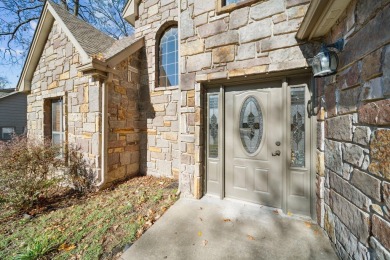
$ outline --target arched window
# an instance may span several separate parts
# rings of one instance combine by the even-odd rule
[[[162,35],[159,46],[158,63],[159,64],[158,69],[158,87],[165,87],[174,86],[178,85],[178,70],[179,72],[178,63],[178,27],[169,27]]]

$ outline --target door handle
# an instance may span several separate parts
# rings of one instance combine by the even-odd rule
[[[274,152],[276,153],[272,153],[272,156],[280,156],[281,152],[278,150],[276,151]]]

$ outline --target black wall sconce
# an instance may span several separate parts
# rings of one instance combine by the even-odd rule
[[[321,97],[319,107],[318,102],[316,81],[314,78],[325,77],[336,73],[337,71],[339,60],[337,53],[342,51],[344,46],[344,40],[345,39],[341,38],[334,43],[326,45],[327,44],[322,44],[320,52],[315,56],[313,58],[311,63],[314,76],[313,81],[312,79],[311,86],[311,100],[308,101],[307,106],[308,117],[315,116],[318,114],[321,109],[323,101]],[[315,111],[315,109],[317,106],[319,110]]]
[[[313,57],[312,63],[312,67],[314,75],[314,77],[323,77],[334,74],[336,74],[339,61],[337,53],[343,50],[344,44],[344,39],[342,38],[333,43],[328,45],[322,44],[321,51],[317,55]]]

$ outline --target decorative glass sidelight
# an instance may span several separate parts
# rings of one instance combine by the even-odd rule
[[[291,167],[305,167],[305,90],[304,86],[299,88],[291,88],[291,149]]]
[[[208,112],[209,118],[209,158],[218,158],[218,95],[210,95],[209,98],[209,114]]]
[[[249,154],[255,153],[258,149],[260,145],[262,139],[263,133],[263,116],[261,108],[257,100],[254,96],[248,96],[244,102],[241,109],[240,116],[239,124],[240,134],[241,141],[244,148]]]

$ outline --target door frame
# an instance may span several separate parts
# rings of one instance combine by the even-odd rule
[[[284,75],[280,75],[264,77],[259,78],[258,76],[253,78],[240,77],[235,79],[221,80],[214,82],[203,83],[202,86],[204,90],[203,107],[203,122],[204,128],[203,169],[204,174],[203,183],[203,193],[206,194],[219,197],[221,199],[225,199],[225,134],[223,130],[219,131],[218,140],[220,144],[219,159],[220,166],[218,172],[220,180],[219,187],[219,194],[209,194],[207,188],[207,175],[208,149],[209,137],[207,133],[208,121],[207,115],[209,107],[208,100],[209,90],[213,89],[213,93],[218,94],[219,109],[218,114],[220,119],[221,129],[225,129],[225,88],[256,83],[262,83],[280,81],[283,94],[282,100],[287,103],[289,100],[290,86],[299,85],[293,83],[289,86],[289,82],[293,82],[299,79],[307,84],[310,96],[313,82],[311,70],[299,71],[301,72],[292,71]],[[310,127],[310,159],[310,186],[309,190],[310,194],[310,217],[316,220],[316,193],[315,189],[316,171],[316,141],[317,137],[316,124],[316,117],[312,117],[307,120]],[[282,211],[287,214],[287,185],[289,167],[287,159],[282,168]],[[283,139],[285,140],[281,148],[286,152],[288,148],[287,143],[290,139],[288,130],[288,125],[290,121],[289,114],[290,106],[285,106],[282,117],[287,126],[283,128]]]

